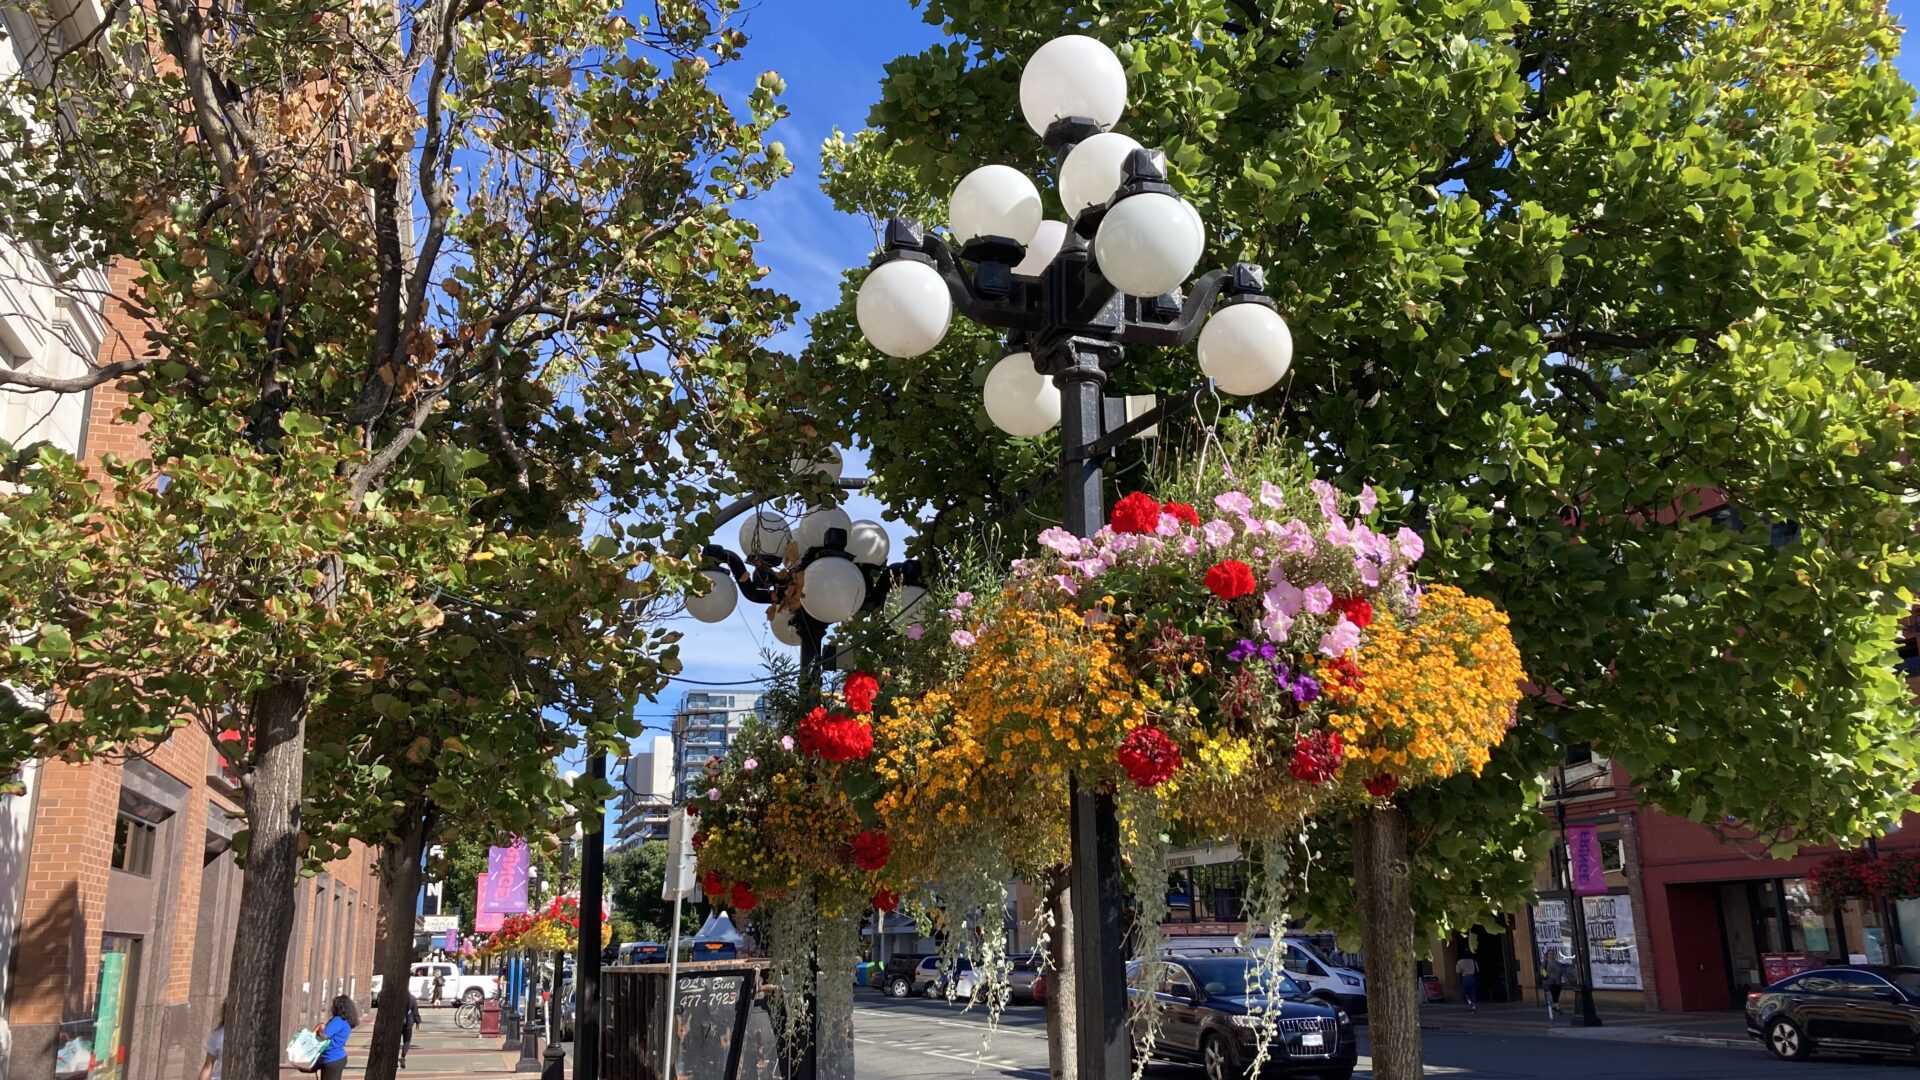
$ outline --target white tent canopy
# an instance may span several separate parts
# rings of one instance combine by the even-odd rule
[[[741,945],[744,939],[742,934],[735,928],[727,912],[721,911],[711,915],[693,937],[694,942],[720,941],[737,946]]]

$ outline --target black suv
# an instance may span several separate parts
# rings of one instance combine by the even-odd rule
[[[1204,956],[1167,955],[1152,973],[1140,960],[1129,964],[1128,977],[1137,1040],[1144,1035],[1143,1001],[1149,976],[1162,1011],[1160,1030],[1150,1053],[1154,1059],[1201,1064],[1208,1080],[1232,1080],[1243,1075],[1256,1054],[1258,1014],[1278,1015],[1263,1075],[1349,1080],[1357,1064],[1357,1046],[1353,1022],[1343,1009],[1309,1000],[1303,987],[1282,974],[1274,993],[1258,993],[1257,959],[1246,955]]]

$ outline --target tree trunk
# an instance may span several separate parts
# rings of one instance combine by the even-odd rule
[[[1052,867],[1047,874],[1046,902],[1052,922],[1047,945],[1048,960],[1047,989],[1045,1008],[1048,1033],[1049,1071],[1053,1080],[1075,1080],[1077,1072],[1076,1007],[1071,945],[1073,929],[1067,867]]]
[[[376,971],[382,979],[382,990],[367,1051],[365,1080],[395,1080],[405,1017],[408,1011],[416,900],[420,892],[422,861],[432,824],[432,808],[418,805],[410,808],[397,839],[380,850],[379,865],[383,900],[379,939],[376,948]]]
[[[1366,970],[1374,1080],[1420,1080],[1423,1074],[1410,887],[1409,831],[1403,810],[1390,806],[1361,810],[1355,819],[1353,841],[1356,896]]]
[[[300,844],[305,720],[310,697],[304,683],[281,682],[257,693],[251,706],[255,753],[246,791],[248,839],[227,996],[239,1006],[228,1010],[222,1073],[231,1080],[277,1080],[282,1050],[282,998],[295,910],[295,887],[301,860]]]

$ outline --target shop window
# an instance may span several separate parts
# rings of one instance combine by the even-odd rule
[[[1624,840],[1618,837],[1602,838],[1600,842],[1600,851],[1603,870],[1610,873],[1623,872],[1625,867]]]
[[[125,814],[117,816],[111,863],[113,870],[150,877],[157,832],[156,826]]]

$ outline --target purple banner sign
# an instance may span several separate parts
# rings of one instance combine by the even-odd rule
[[[450,929],[445,932],[443,948],[445,952],[454,953],[460,950],[460,932],[456,929]]]
[[[482,913],[517,914],[528,911],[528,894],[530,859],[526,842],[522,838],[509,847],[491,847],[489,851],[487,884],[481,891],[480,905]]]
[[[1608,892],[1597,829],[1593,826],[1571,826],[1566,830],[1574,893],[1580,896],[1602,895]]]

